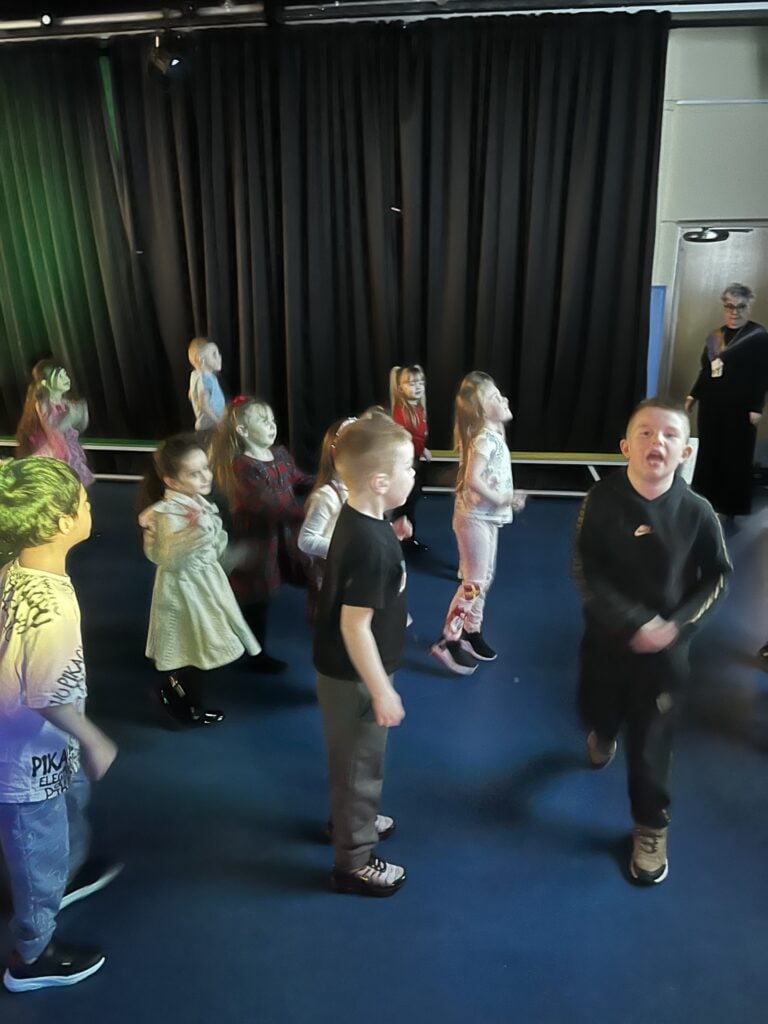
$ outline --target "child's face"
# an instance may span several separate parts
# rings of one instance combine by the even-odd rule
[[[188,496],[206,495],[210,494],[213,479],[206,453],[200,449],[193,449],[182,459],[175,477],[164,477],[163,480],[168,488]]]
[[[404,373],[401,377],[399,383],[399,388],[407,402],[418,402],[423,398],[425,391],[425,380],[423,376],[416,374]]]
[[[488,422],[495,423],[504,423],[509,421],[514,417],[509,407],[508,399],[500,393],[499,389],[494,385],[489,385],[482,394],[481,399],[481,404],[485,418]]]
[[[242,428],[243,435],[254,444],[260,447],[267,448],[271,447],[276,437],[276,424],[272,410],[268,406],[252,405],[245,412]]]
[[[203,358],[203,362],[204,366],[208,371],[216,373],[220,372],[222,368],[222,357],[217,345],[211,344],[204,349]]]
[[[53,369],[48,380],[48,386],[50,391],[63,394],[67,392],[71,386],[71,382],[67,372],[63,367]]]
[[[415,475],[413,463],[414,459],[414,450],[412,442],[408,440],[403,442],[395,451],[395,456],[392,470],[389,475],[389,483],[386,492],[386,509],[396,508],[404,504],[413,487]]]
[[[678,466],[688,458],[692,449],[688,444],[687,427],[683,417],[671,410],[648,408],[640,411],[629,423],[626,437],[621,442],[621,451],[628,460],[630,473],[638,480],[651,484],[661,484],[671,479]]]
[[[72,546],[85,540],[90,536],[92,528],[91,506],[86,493],[85,488],[81,486],[79,504],[75,519],[73,528],[68,535],[69,539],[72,543]]]

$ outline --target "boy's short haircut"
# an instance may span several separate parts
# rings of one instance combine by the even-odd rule
[[[0,559],[13,558],[22,550],[47,543],[59,533],[59,518],[77,515],[80,503],[81,483],[76,473],[65,463],[49,458],[36,456],[10,460],[0,465]]]
[[[394,468],[397,450],[411,440],[410,434],[403,428],[388,417],[376,416],[370,419],[360,419],[346,427],[339,437],[335,450],[334,461],[338,472],[344,482],[349,486],[358,485],[376,473],[391,473]]]
[[[656,396],[640,401],[631,414],[627,423],[625,432],[625,436],[629,434],[630,426],[638,414],[647,409],[657,409],[674,413],[680,418],[684,426],[685,440],[689,441],[691,429],[690,417],[681,404],[671,399],[666,398],[662,396]]]
[[[199,363],[204,353],[206,348],[213,344],[207,337],[196,337],[191,340],[188,347],[188,355],[189,361],[194,368],[199,369]]]

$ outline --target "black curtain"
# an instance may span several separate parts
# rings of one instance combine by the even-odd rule
[[[0,432],[14,433],[31,367],[40,358],[51,355],[69,367],[77,389],[89,400],[92,436],[143,437],[171,430],[179,415],[167,409],[173,390],[165,360],[157,358],[152,304],[147,301],[122,213],[121,194],[123,177],[105,98],[98,42],[0,47],[0,345]]]
[[[121,216],[111,244],[127,284],[117,319],[140,318],[141,328],[127,331],[155,390],[121,411],[135,436],[153,436],[188,423],[186,345],[192,334],[207,333],[220,344],[224,358],[223,384],[229,392],[256,391],[274,403],[282,434],[306,460],[331,419],[386,400],[387,371],[393,363],[419,361],[426,365],[432,445],[449,446],[453,394],[464,371],[479,367],[493,374],[514,402],[516,448],[613,451],[630,408],[644,391],[658,152],[668,20],[665,15],[643,14],[440,21],[406,25],[355,25],[206,33],[192,37],[179,74],[163,77],[146,62],[146,39],[115,40],[108,46],[110,77],[98,97],[90,80],[86,90],[110,153],[109,210]],[[74,87],[65,74],[59,101],[82,135]],[[58,44],[75,80],[91,73],[88,60],[77,69],[67,44]],[[88,397],[105,379],[100,365],[81,385]],[[114,97],[115,146],[103,110]],[[104,295],[112,297],[114,285],[100,260]]]

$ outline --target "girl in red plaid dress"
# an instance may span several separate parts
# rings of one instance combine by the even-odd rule
[[[297,539],[303,518],[303,508],[295,491],[309,491],[315,479],[298,469],[290,452],[284,446],[275,446],[276,426],[273,412],[267,403],[241,395],[228,404],[213,440],[211,455],[217,484],[229,503],[233,534],[244,553],[236,569],[230,574],[230,582],[248,623],[264,648],[268,605],[271,597],[283,582],[306,585],[310,560],[298,549]],[[287,665],[263,652],[257,658],[261,671],[283,672]]]
[[[404,516],[410,521],[411,535],[403,542],[406,549],[413,551],[427,551],[426,545],[415,539],[416,505],[421,494],[424,463],[432,460],[432,455],[426,444],[428,434],[425,374],[423,368],[418,364],[392,367],[389,380],[391,412],[392,419],[408,431],[414,444],[414,467],[416,471],[415,484],[405,504],[391,513],[394,522]]]

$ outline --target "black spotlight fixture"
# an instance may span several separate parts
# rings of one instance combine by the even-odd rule
[[[149,53],[150,63],[158,69],[164,76],[179,68],[183,61],[183,50],[180,38],[172,33],[166,31],[153,37]]]

